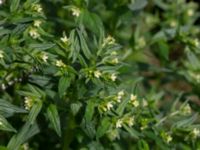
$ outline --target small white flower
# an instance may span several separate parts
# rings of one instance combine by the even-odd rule
[[[25,97],[25,103],[24,101],[25,105],[25,109],[27,110],[31,110],[30,109],[33,105],[33,99],[29,97]]]
[[[34,20],[34,24],[32,24],[36,27],[40,27],[40,26],[42,22],[41,20]]]
[[[3,53],[4,55],[4,53],[1,49],[0,51],[0,59],[3,59],[4,57]]]
[[[65,34],[64,36],[59,39],[64,43],[68,43],[69,40]]]
[[[143,100],[143,107],[146,107],[148,104],[146,100],[144,98]]]
[[[42,8],[40,4],[33,4],[32,6],[33,10],[39,13],[41,13],[43,9]]]
[[[185,115],[190,114],[192,112],[191,108],[189,104],[186,104],[182,109],[181,107],[181,112]]]
[[[195,38],[193,42],[192,42],[195,47],[198,47],[200,44],[198,39],[196,37],[196,40]]]
[[[0,0],[0,5],[2,5],[3,4],[3,0]]]
[[[4,124],[2,123],[0,119],[0,126]]]
[[[118,92],[118,96],[124,96],[125,94],[123,90],[122,90]]]
[[[117,98],[117,102],[121,102],[122,97],[125,95],[124,91],[123,90],[119,92],[118,91]]]
[[[111,63],[114,64],[118,64],[119,62],[118,58],[114,58]]]
[[[131,94],[130,99],[131,101],[130,102],[133,106],[138,107],[139,106],[139,102],[137,100],[137,95],[135,95]]]
[[[199,136],[200,132],[200,130],[196,128],[194,128],[192,132],[192,134],[195,138]]]
[[[100,78],[100,77],[102,74],[99,70],[95,70],[97,71],[94,71],[94,75],[96,78]]]
[[[113,73],[113,75],[112,73],[110,77],[112,81],[116,81],[117,77],[116,74]]]
[[[189,16],[193,16],[194,14],[194,10],[192,9],[188,9],[187,12],[188,17]]]
[[[57,60],[56,62],[56,66],[59,67],[65,67],[66,66],[63,62],[62,60]]]
[[[169,135],[167,135],[166,138],[166,142],[168,143],[172,141],[172,137]]]
[[[146,44],[146,41],[144,37],[140,37],[137,42],[139,43],[137,43],[139,48],[143,48]]]
[[[37,31],[36,29],[32,28],[31,28],[29,32],[29,35],[34,39],[36,39],[40,37],[40,35]]]
[[[118,54],[116,53],[118,52],[115,51],[111,52],[112,57],[113,56],[116,56]]]
[[[172,27],[176,27],[177,26],[177,22],[175,20],[171,20],[170,25]]]
[[[108,111],[109,110],[114,107],[113,106],[112,102],[108,102],[106,105]]]
[[[115,43],[115,39],[111,36],[109,34],[109,36],[105,38],[103,42],[102,47],[105,47],[107,45],[113,45]]]
[[[80,9],[78,8],[74,8],[76,7],[72,8],[71,7],[72,15],[78,17],[80,14]]]
[[[128,117],[127,123],[130,127],[134,125],[134,121],[135,121],[134,117],[130,117],[129,119]]]
[[[1,85],[2,90],[5,90],[6,88],[5,84],[3,82]]]
[[[10,81],[9,80],[8,85],[12,85],[14,82],[15,81]]]
[[[42,56],[42,60],[45,62],[47,62],[48,56],[45,52]]]
[[[124,122],[120,119],[118,119],[116,123],[116,128],[121,128],[123,123]]]
[[[131,101],[135,101],[137,99],[137,95],[131,94],[130,99]]]

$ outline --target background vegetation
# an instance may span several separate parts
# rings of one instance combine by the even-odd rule
[[[115,149],[113,150],[130,149],[147,150],[151,149],[160,150],[174,149],[193,150],[200,149],[200,122],[199,118],[200,74],[200,52],[199,4],[192,0],[78,0],[65,1],[61,0],[0,0],[0,145],[2,150],[34,150],[41,149],[104,150]]]

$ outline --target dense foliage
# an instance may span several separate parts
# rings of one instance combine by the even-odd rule
[[[191,150],[200,149],[200,121],[199,117],[200,75],[200,42],[198,38],[200,34],[198,4],[193,1],[179,0],[73,0],[66,1],[58,0],[0,0],[0,145],[2,150],[35,150],[39,149],[88,150],[113,150],[130,149],[147,150],[151,149],[160,150],[176,149]]]

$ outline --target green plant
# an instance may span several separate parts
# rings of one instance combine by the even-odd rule
[[[16,0],[0,1],[0,107],[0,139],[1,149],[15,150],[20,149],[79,149],[83,150],[104,149],[137,149],[141,150],[156,149],[200,149],[199,135],[200,129],[198,113],[198,100],[194,100],[199,94],[199,77],[198,73],[199,69],[198,51],[199,47],[198,37],[199,33],[196,23],[198,17],[195,13],[198,8],[196,3],[180,0],[176,2],[170,0],[166,1],[155,0],[149,2],[145,0],[100,1],[76,0],[66,2],[58,0],[28,0],[24,1]],[[176,89],[172,83],[177,80],[184,80]],[[181,89],[183,82],[189,90]]]

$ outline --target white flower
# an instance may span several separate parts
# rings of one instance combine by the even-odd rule
[[[56,66],[59,67],[65,67],[66,66],[63,62],[62,60],[57,60],[56,62]]]
[[[32,6],[33,10],[39,13],[43,12],[42,11],[42,8],[40,4],[33,4]]]
[[[1,85],[2,90],[5,90],[6,88],[5,84],[3,82]]]
[[[134,125],[134,121],[135,121],[134,117],[129,117],[131,118],[128,118],[127,122],[126,120],[127,123],[130,127]]]
[[[137,95],[135,95],[131,94],[130,99],[131,101],[135,101],[137,99]]]
[[[113,75],[112,73],[110,77],[112,81],[115,81],[117,78],[116,74],[113,73]]]
[[[130,99],[131,101],[130,102],[133,106],[138,107],[139,106],[139,102],[137,100],[137,95],[135,95],[131,94]]]
[[[97,78],[101,78],[99,77],[103,74],[98,70],[97,69],[94,73],[94,76]]]
[[[42,22],[41,20],[34,20],[34,24],[32,24],[36,27],[40,27],[40,26]]]
[[[0,52],[0,59],[3,59],[4,57],[3,53],[4,53],[1,49]]]
[[[118,119],[116,123],[116,128],[121,128],[123,123],[124,122],[120,119]]]
[[[145,38],[144,37],[140,37],[137,42],[138,42],[138,47],[141,48],[145,46],[146,44]]]
[[[198,47],[200,44],[198,39],[196,37],[196,40],[195,38],[193,42],[192,40],[193,45],[196,47]]]
[[[139,106],[139,102],[136,100],[131,102],[133,106],[138,107]]]
[[[188,9],[187,12],[188,17],[189,16],[193,16],[194,14],[194,10],[192,9]]]
[[[0,126],[4,124],[2,123],[0,119]]]
[[[33,105],[33,99],[29,97],[25,97],[25,103],[24,101],[25,105],[25,109],[27,110],[31,110],[30,109]]]
[[[105,38],[103,42],[102,47],[105,47],[107,45],[113,45],[115,43],[115,39],[111,36],[109,34],[109,36]]]
[[[74,8],[76,7],[72,8],[71,7],[72,15],[78,17],[80,14],[80,9],[78,8]]]
[[[200,130],[196,128],[194,128],[192,132],[192,134],[195,138],[199,136],[200,132]]]
[[[123,90],[122,89],[119,93],[118,91],[118,96],[124,96],[125,94]]]
[[[118,52],[114,51],[112,52],[111,53],[112,57],[113,56],[117,55],[117,53]]]
[[[166,142],[168,143],[172,141],[172,137],[170,135],[166,135]]]
[[[59,39],[64,43],[68,43],[69,40],[65,34],[64,36]]]
[[[121,102],[122,97],[125,95],[124,91],[123,90],[119,92],[118,91],[117,98],[117,102]]]
[[[47,62],[48,56],[45,52],[42,56],[42,60],[45,62]]]
[[[177,26],[177,22],[175,20],[171,20],[170,23],[171,28],[172,27],[176,27]]]
[[[144,98],[143,100],[143,107],[146,107],[148,104],[146,100]]]
[[[189,104],[186,104],[182,109],[181,107],[181,112],[185,115],[190,114],[192,112],[191,108]]]
[[[113,106],[112,102],[108,102],[106,105],[108,111],[109,110],[114,107]]]
[[[32,28],[31,28],[29,32],[29,35],[34,39],[36,39],[40,37],[40,35],[37,31],[36,29]]]
[[[112,61],[112,64],[118,64],[119,62],[118,58],[114,58]]]
[[[3,0],[0,0],[0,5],[2,5],[3,4]]]

